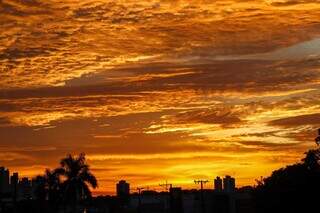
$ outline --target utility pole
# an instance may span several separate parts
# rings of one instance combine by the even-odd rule
[[[138,213],[141,213],[141,191],[145,188],[139,187],[137,188],[138,194]]]
[[[172,198],[172,194],[171,190],[172,188],[172,184],[168,183],[166,179],[166,183],[164,184],[159,184],[159,186],[164,187],[165,187],[166,191],[168,191],[169,195],[168,200],[167,200],[169,208],[167,209],[167,213],[168,212],[170,213],[172,208],[171,206]]]
[[[200,187],[201,201],[201,212],[203,213],[207,212],[205,210],[204,195],[203,190],[203,185],[207,183],[209,181],[207,180],[194,180],[195,185],[196,184],[200,184],[201,188]]]
[[[171,189],[172,188],[172,184],[168,183],[166,179],[166,181],[165,184],[159,184],[159,186],[164,187],[165,187],[165,188],[167,191]],[[168,189],[168,187],[169,187],[169,188]]]

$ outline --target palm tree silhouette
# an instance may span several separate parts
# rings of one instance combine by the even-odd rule
[[[62,177],[65,181],[61,185],[65,202],[72,204],[74,211],[72,212],[76,212],[76,207],[79,202],[91,197],[90,187],[95,188],[98,186],[97,181],[94,175],[90,172],[89,167],[86,163],[85,154],[81,153],[78,157],[74,157],[70,154],[61,160],[60,164],[60,168],[56,169],[56,170]]]
[[[34,192],[38,201],[39,201],[41,211],[50,212],[56,212],[56,211],[59,207],[59,202],[61,198],[60,193],[60,180],[58,171],[46,169],[44,175],[38,175],[35,179],[35,190]],[[49,204],[49,206],[46,205]]]
[[[59,176],[59,171],[57,170],[52,170],[46,169],[44,175],[40,175],[35,178],[35,183],[36,181],[37,186],[35,189],[35,193],[37,198],[44,207],[45,202],[48,201],[49,207],[49,211],[52,211],[58,208],[59,201],[61,197],[60,194],[60,186],[61,184]]]

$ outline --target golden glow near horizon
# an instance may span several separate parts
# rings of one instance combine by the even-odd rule
[[[65,1],[11,0],[1,0],[0,8],[0,164],[24,175],[35,175],[43,172],[46,167],[53,168],[65,154],[85,152],[89,162],[100,183],[96,194],[114,192],[114,183],[120,179],[126,179],[134,186],[147,185],[154,189],[165,180],[184,187],[193,187],[193,179],[204,178],[212,180],[215,176],[228,174],[236,176],[238,185],[255,184],[255,179],[268,175],[274,169],[299,161],[305,151],[314,146],[313,140],[320,123],[320,2],[300,0],[223,0],[219,1],[197,0],[128,0],[124,1],[70,0]]]

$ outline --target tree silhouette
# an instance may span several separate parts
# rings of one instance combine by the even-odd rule
[[[97,187],[97,181],[94,175],[90,172],[89,167],[86,163],[85,154],[81,153],[78,157],[74,157],[70,154],[61,160],[60,165],[62,166],[56,170],[62,177],[64,181],[61,185],[61,187],[63,194],[64,201],[70,203],[75,207],[81,201],[91,197],[90,187],[95,188]]]
[[[273,172],[271,176],[263,179],[264,180],[258,182],[258,186],[254,189],[254,195],[257,206],[257,212],[312,212],[318,208],[318,199],[316,195],[320,192],[320,166],[319,161],[320,157],[320,149],[315,150],[311,150],[307,152],[305,158],[302,159],[302,162],[282,168]]]
[[[56,170],[52,170],[46,169],[44,175],[40,175],[35,178],[35,184],[36,182],[37,186],[35,189],[35,193],[37,200],[39,200],[43,207],[47,201],[49,205],[48,211],[53,211],[53,212],[57,209],[59,205],[58,205],[61,198],[61,184],[59,176],[60,176],[59,172],[56,168]]]
[[[306,154],[306,157],[303,159],[302,160],[304,165],[310,170],[316,171],[320,170],[320,151],[319,151],[320,149],[315,149],[317,150],[310,150],[304,154]]]

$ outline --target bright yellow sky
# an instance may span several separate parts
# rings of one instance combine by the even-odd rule
[[[112,1],[82,0],[50,1],[30,0],[1,0],[0,5],[0,164],[24,175],[35,175],[58,165],[59,159],[67,154],[85,152],[92,169],[99,181],[99,188],[96,193],[114,193],[115,183],[120,179],[126,179],[133,187],[148,186],[152,189],[159,189],[158,185],[167,180],[177,186],[194,187],[193,180],[199,178],[213,180],[214,176],[230,174],[236,177],[238,186],[252,184],[261,176],[269,175],[272,170],[301,159],[304,151],[315,146],[313,142],[320,122],[320,1],[302,0],[259,0],[255,1],[231,0],[210,1],[206,0],[125,0]]]

